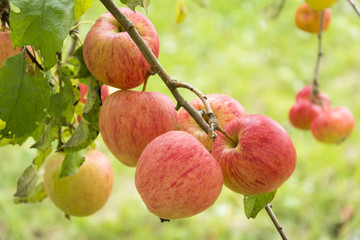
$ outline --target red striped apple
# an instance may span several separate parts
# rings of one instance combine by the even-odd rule
[[[321,23],[321,12],[313,9],[306,3],[304,3],[298,7],[295,14],[295,22],[297,27],[302,30],[311,33],[318,33],[320,29]],[[328,8],[324,10],[324,20],[323,31],[328,29],[329,26],[331,21],[331,10],[332,9]]]
[[[248,114],[244,108],[238,101],[231,97],[223,94],[210,94],[206,96],[208,101],[213,111],[217,118],[219,124],[222,128],[229,122],[236,118],[245,116]],[[212,141],[207,141],[207,135],[204,131],[200,126],[185,109],[181,109],[178,116],[179,116],[178,125],[180,130],[188,132],[194,136],[210,151],[213,145]],[[198,98],[197,98],[189,102],[195,109],[199,110],[204,108],[202,101]]]
[[[135,167],[142,151],[151,140],[164,133],[176,129],[177,123],[177,114],[173,101],[167,96],[158,92],[143,92],[127,90],[120,90],[111,94],[102,105],[100,112],[99,121],[100,131],[103,139],[107,147],[118,160],[128,166]]]
[[[223,134],[219,134],[215,140],[212,153],[214,157],[219,163],[222,169],[224,176],[224,184],[230,189],[238,193],[246,195],[252,195],[261,194],[273,191],[280,187],[292,174],[296,165],[296,151],[293,143],[290,137],[284,128],[278,123],[272,119],[263,115],[251,114],[244,118],[237,118],[226,125],[224,129],[236,142],[227,139]]]
[[[136,45],[126,31],[122,27],[119,22],[115,19],[111,13],[107,12],[99,17],[99,18],[88,32],[83,45],[83,54],[86,65],[92,75],[105,84],[116,88],[125,89],[130,89],[140,85],[147,79],[150,66]],[[159,54],[159,41],[157,32],[149,19],[139,12],[135,12],[128,8],[120,8],[120,10],[133,24],[144,40],[157,58]]]
[[[14,49],[10,36],[10,31],[8,30],[3,30],[5,31],[0,31],[0,67],[2,67],[3,62],[8,58],[20,53],[24,50],[22,49],[24,48],[18,47]]]
[[[355,125],[355,120],[351,112],[348,108],[344,107],[335,107],[337,108],[332,108],[325,111],[318,115],[313,121],[311,125],[311,130],[314,137],[319,141],[327,143],[332,143],[339,144],[343,142],[347,138],[351,135]]]
[[[178,219],[192,216],[205,210],[211,206],[217,199],[222,189],[223,179],[221,168],[217,162],[202,144],[194,137],[188,133],[183,131],[170,131],[156,138],[144,149],[139,160],[135,175],[135,184],[138,191],[149,211],[162,219]]]
[[[79,83],[80,96],[80,100],[79,101],[85,104],[86,103],[86,99],[85,96],[87,95],[88,89],[88,85],[81,83]],[[103,84],[101,87],[101,97],[103,102],[105,101],[109,94],[109,87],[107,85]]]
[[[91,150],[87,152],[84,163],[80,167],[78,171],[75,175],[59,178],[62,163],[65,157],[65,153],[56,153],[46,162],[44,172],[44,184],[46,192],[49,197],[54,204],[67,215],[76,216],[87,216],[96,212],[104,206],[108,199],[111,193],[113,184],[113,171],[109,160],[104,154],[96,150]]]

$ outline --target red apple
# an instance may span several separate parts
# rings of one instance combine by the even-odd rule
[[[331,102],[329,97],[324,92],[318,91],[318,95],[313,97],[312,96],[312,86],[310,85],[308,85],[304,87],[297,93],[296,98],[296,102],[300,101],[301,100],[314,101],[315,104],[322,105],[326,108],[331,106]],[[313,98],[315,99],[312,99]]]
[[[97,79],[110,86],[122,89],[128,89],[136,87],[142,84],[145,80],[150,69],[150,66],[136,45],[126,31],[122,27],[119,22],[115,19],[111,13],[107,12],[99,17],[88,33],[84,41],[83,48],[83,53],[85,62],[89,70]],[[128,8],[120,8],[121,12],[125,14],[133,24],[144,40],[157,58],[159,54],[159,41],[157,33],[154,27],[149,19],[139,12],[135,12]]]
[[[229,96],[221,94],[210,94],[206,96],[208,101],[213,111],[217,118],[219,124],[222,128],[229,122],[236,118],[246,116],[247,112],[241,104],[233,98]],[[178,116],[178,125],[180,130],[188,132],[194,136],[210,151],[213,145],[212,141],[207,141],[207,135],[201,127],[197,123],[192,117],[185,109],[181,109]],[[202,102],[199,98],[197,98],[189,102],[196,110],[204,109],[204,106]]]
[[[0,31],[0,68],[1,68],[3,63],[6,59],[22,52],[24,48],[18,47],[14,49],[10,36],[10,32],[9,30],[5,30],[4,32]]]
[[[56,206],[66,214],[73,216],[87,216],[93,214],[104,206],[108,199],[111,193],[113,184],[113,172],[112,167],[107,157],[101,152],[95,150],[91,150],[87,152],[84,163],[80,167],[76,174],[68,177],[58,178],[61,170],[62,163],[65,157],[65,153],[57,153],[47,160],[44,171],[44,185],[48,196]]]
[[[175,109],[175,105],[169,97],[159,92],[144,92],[125,90],[120,90],[109,95],[101,108],[99,120],[100,130],[103,140],[108,148],[118,160],[128,166],[135,167],[142,151],[151,140],[164,133],[175,129],[177,124],[177,113]]]
[[[88,91],[88,85],[80,83],[79,82],[80,96],[80,102],[84,103],[84,104],[86,103],[86,99],[85,97]],[[107,85],[103,84],[101,88],[101,97],[103,102],[105,101],[109,94],[109,87]]]
[[[135,185],[140,195],[150,212],[163,219],[178,219],[192,216],[205,210],[211,206],[217,199],[222,189],[223,181],[223,177],[221,169],[219,165],[213,157],[201,143],[194,137],[188,133],[181,131],[170,131],[156,138],[148,144],[141,155],[136,169],[135,178]]]
[[[298,7],[295,14],[295,22],[297,27],[302,30],[311,33],[318,33],[320,29],[321,23],[321,11],[317,11],[311,8],[307,3],[304,3]],[[327,28],[329,27],[331,20],[331,10],[332,9],[328,8],[324,10],[324,20],[323,31],[328,29]]]
[[[296,102],[290,110],[289,115],[289,119],[292,125],[300,129],[306,130],[310,129],[311,123],[316,116],[322,111],[322,107],[311,102],[312,101],[301,100],[298,102]]]
[[[344,107],[337,107],[335,108],[329,109],[323,112],[316,117],[313,121],[311,125],[311,130],[314,137],[319,141],[327,143],[332,143],[339,144],[343,142],[347,138],[351,135],[355,125],[355,121],[353,116],[351,112],[348,108]]]
[[[251,114],[244,118],[237,118],[226,125],[224,129],[236,142],[227,139],[223,134],[219,134],[215,140],[212,153],[214,157],[219,163],[222,169],[224,176],[224,184],[232,190],[238,193],[246,195],[253,195],[266,193],[277,189],[290,177],[294,170],[296,165],[296,150],[290,137],[282,126],[272,119],[263,115]]]

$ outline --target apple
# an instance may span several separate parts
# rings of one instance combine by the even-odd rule
[[[311,123],[316,116],[323,111],[331,107],[331,103],[329,97],[324,93],[319,90],[317,96],[312,97],[312,86],[306,86],[297,93],[296,98],[296,102],[290,110],[289,115],[289,119],[292,125],[300,129],[307,130],[311,128]]]
[[[5,31],[0,31],[0,68],[1,68],[3,63],[6,59],[22,52],[24,48],[18,47],[14,49],[10,36],[10,31],[8,30],[3,30]]]
[[[332,6],[337,0],[306,0],[306,3],[313,9],[319,11],[323,10]]]
[[[327,110],[318,115],[312,122],[311,126],[311,130],[314,137],[319,141],[327,143],[332,143],[339,144],[343,142],[347,138],[351,135],[355,125],[355,121],[353,116],[351,112],[348,108],[344,107],[336,107]]]
[[[149,211],[162,219],[178,219],[192,216],[205,210],[211,206],[217,199],[221,192],[223,184],[223,177],[221,168],[215,159],[199,141],[189,133],[182,131],[171,131],[161,135],[150,142],[141,154],[135,174],[135,183],[137,190]]]
[[[280,187],[291,175],[295,168],[297,159],[294,145],[290,137],[284,128],[274,120],[264,115],[250,114],[243,118],[237,118],[226,125],[224,129],[232,138],[235,142],[228,139],[222,134],[218,135],[214,143],[212,153],[214,157],[219,163],[222,169],[224,176],[224,184],[230,189],[238,193],[245,195],[254,195],[261,194],[273,191]]]
[[[297,93],[296,98],[296,102],[298,102],[301,100],[313,101],[315,104],[320,105],[321,105],[326,108],[331,107],[331,102],[329,97],[328,96],[328,95],[321,91],[318,91],[318,95],[316,96],[312,96],[312,86],[310,85],[308,85],[304,87]]]
[[[302,30],[311,33],[318,33],[320,29],[321,23],[321,12],[313,9],[308,5],[308,4],[304,3],[298,7],[295,14],[295,22],[297,27]],[[324,10],[324,20],[323,31],[324,31],[329,27],[331,20],[331,10],[332,9],[328,8]]]
[[[213,111],[217,118],[219,124],[222,128],[229,122],[238,117],[243,117],[247,115],[247,113],[245,109],[238,101],[231,97],[223,94],[210,94],[206,96],[208,101]],[[213,145],[212,141],[208,141],[208,136],[200,126],[185,109],[181,109],[178,116],[178,125],[180,130],[188,132],[194,136],[210,151]],[[205,108],[200,98],[197,98],[189,102],[195,109],[199,110]]]
[[[79,83],[80,95],[80,102],[84,103],[84,104],[86,103],[86,99],[85,97],[88,91],[88,85],[81,83]],[[109,94],[109,87],[107,85],[103,84],[101,87],[101,97],[103,102],[105,101]]]
[[[99,17],[99,18],[91,28],[85,38],[83,46],[83,52],[85,63],[92,75],[105,84],[116,88],[125,89],[130,89],[139,86],[147,79],[150,66],[136,45],[126,31],[122,27],[119,22],[115,19],[111,13],[107,12]],[[128,8],[119,8],[122,13],[131,21],[144,40],[157,58],[159,54],[159,39],[156,30],[149,19],[139,12],[135,12]]]
[[[65,153],[58,152],[48,159],[45,165],[44,174],[44,184],[47,195],[56,206],[66,214],[72,216],[87,216],[96,212],[104,206],[108,199],[111,193],[113,185],[113,171],[109,160],[104,154],[96,150],[91,150],[87,152],[84,163],[80,167],[78,171],[75,175],[59,178],[62,163],[65,157]]]
[[[177,114],[173,101],[167,96],[159,92],[143,92],[127,90],[120,90],[110,94],[101,107],[99,119],[100,132],[107,147],[118,160],[128,166],[135,167],[142,151],[151,140],[164,133],[176,129],[177,125]]]

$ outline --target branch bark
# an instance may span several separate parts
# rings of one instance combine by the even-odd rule
[[[348,1],[354,9],[359,16],[360,16],[360,9],[357,5],[353,0],[348,0]]]
[[[172,94],[176,100],[177,104],[176,108],[177,110],[183,107],[196,121],[206,133],[210,133],[214,141],[216,135],[215,131],[211,127],[204,119],[198,111],[185,100],[178,90],[174,85],[177,81],[172,79],[171,77],[162,66],[153,53],[142,38],[131,21],[121,12],[116,4],[111,0],[101,0],[102,3],[107,9],[118,21],[128,33],[148,62],[151,66],[153,72],[157,73],[169,89]],[[213,113],[210,106],[210,108],[206,110],[209,115],[209,123],[213,122],[217,122],[216,117]],[[201,93],[201,99],[206,102],[208,101],[202,97],[205,96]]]
[[[272,208],[272,205],[270,204],[268,204],[265,208],[267,212],[274,224],[279,233],[283,240],[287,240],[288,239],[284,231],[283,230],[283,229],[275,215],[271,208]]]

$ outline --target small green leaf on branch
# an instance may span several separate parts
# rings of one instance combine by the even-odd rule
[[[74,10],[75,16],[75,20],[78,20],[91,6],[93,2],[93,0],[75,0]]]
[[[56,123],[55,125],[55,120],[52,118],[49,123],[45,126],[45,129],[42,135],[38,140],[38,141],[34,143],[31,147],[32,148],[36,148],[40,150],[44,151],[50,148],[51,148],[51,144],[55,137],[56,137],[58,128]]]
[[[268,193],[256,195],[244,196],[244,208],[246,216],[248,219],[253,218],[255,219],[258,213],[264,208],[265,208],[267,204],[271,202],[274,198],[276,194],[276,189],[275,191]]]
[[[34,77],[26,72],[26,69],[28,64],[23,52],[7,59],[0,70],[0,119],[6,123],[5,128],[0,130],[0,134],[2,137],[11,139],[25,137],[29,137],[39,126],[45,115],[45,110],[49,105],[50,87],[47,79]]]
[[[101,105],[101,88],[99,83],[94,77],[90,77],[88,86],[87,100],[83,110],[82,119],[79,125],[71,137],[62,147],[65,151],[70,152],[79,151],[77,150],[83,149],[90,145],[94,141],[98,135],[99,131],[99,125],[98,121],[99,117],[99,113]]]
[[[25,170],[21,176],[18,180],[17,185],[17,190],[15,194],[14,193],[14,197],[25,197],[29,196],[29,195],[34,187],[35,187],[37,180],[37,171],[34,165],[30,165],[29,167],[25,169]]]
[[[17,197],[19,196],[14,197],[13,201],[17,204],[22,203],[34,203],[41,202],[47,195],[43,183],[40,183],[34,187],[28,196],[22,197]]]
[[[143,7],[147,13],[148,6],[150,5],[150,0],[119,0],[124,4],[125,4],[131,9],[134,11],[137,6]]]
[[[46,69],[49,69],[56,64],[57,60],[56,53],[61,51],[63,41],[67,36],[72,26],[74,19],[74,0],[64,0],[60,1],[56,0],[12,0],[11,3],[17,6],[20,10],[20,12],[16,12],[12,11],[10,15],[11,31],[11,36],[14,46],[20,46],[29,45],[34,46],[36,50],[40,50],[41,55],[44,59],[44,65]]]
[[[75,76],[75,78],[86,78],[90,76],[91,76],[91,74],[88,69],[85,63],[83,55],[83,46],[82,46],[77,49],[76,49],[74,53],[74,57],[78,60],[79,64],[79,67],[77,72]]]
[[[83,151],[79,151],[77,152],[72,152],[66,153],[64,160],[61,167],[61,170],[59,178],[70,176],[71,176],[77,173],[79,171],[78,170],[85,160],[85,152]]]

